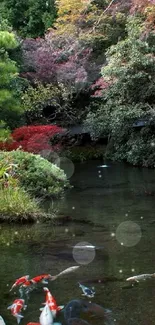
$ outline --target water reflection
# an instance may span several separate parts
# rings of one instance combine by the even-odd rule
[[[111,310],[116,320],[115,324],[124,325],[150,325],[155,324],[154,298],[155,294],[155,280],[144,281],[132,287],[126,282],[126,278],[138,274],[155,272],[154,238],[155,228],[154,202],[155,184],[155,170],[136,168],[121,164],[110,164],[110,168],[102,168],[101,172],[102,178],[98,177],[98,166],[100,162],[76,164],[74,174],[71,179],[74,188],[68,192],[65,198],[58,203],[60,214],[71,217],[73,220],[54,227],[50,224],[27,226],[9,226],[1,225],[0,233],[1,256],[0,261],[0,285],[1,289],[0,304],[0,312],[7,325],[17,324],[15,320],[11,317],[6,308],[17,296],[18,292],[9,293],[9,289],[15,279],[25,274],[30,274],[31,277],[44,273],[56,274],[75,264],[73,249],[79,242],[86,242],[96,247],[94,259],[88,264],[80,266],[79,271],[65,276],[51,283],[48,288],[61,305],[65,305],[74,299],[82,299],[77,283],[82,283],[91,287],[94,286],[96,294],[92,302]],[[140,226],[141,238],[134,246],[121,245],[116,236],[117,228],[123,223],[130,221]],[[24,318],[20,323],[38,322],[40,313],[39,309],[43,298],[42,285],[36,291],[32,292],[29,301],[28,307],[24,314]],[[94,317],[87,317],[84,319],[92,325],[104,325],[96,314]],[[65,325],[63,314],[59,314],[57,321]],[[50,212],[51,202],[47,202],[46,206]]]

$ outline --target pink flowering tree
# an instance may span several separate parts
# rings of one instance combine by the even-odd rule
[[[32,82],[35,80],[45,83],[51,83],[56,85],[62,82],[64,86],[75,87],[79,87],[79,83],[81,88],[87,87],[90,81],[88,73],[88,69],[90,62],[91,49],[87,48],[80,44],[80,42],[72,36],[68,36],[68,38],[63,39],[60,37],[55,37],[52,32],[48,32],[44,38],[32,39],[27,39],[23,41],[22,48],[23,57],[24,65],[24,71],[22,72],[22,76],[28,78]]]
[[[96,79],[99,68],[93,62],[91,59],[92,50],[86,46],[74,36],[66,36],[65,38],[60,36],[55,36],[53,32],[51,31],[46,34],[44,38],[30,39],[23,40],[22,47],[23,58],[24,64],[24,68],[21,76],[28,79],[33,86],[36,87],[36,81],[41,82],[45,87],[49,85],[56,87],[60,90],[60,96],[58,105],[59,113],[63,112],[67,121],[71,124],[80,119],[84,110],[83,103],[80,103],[82,93],[85,97],[90,91],[90,86]],[[80,112],[74,105],[75,101],[79,101]]]

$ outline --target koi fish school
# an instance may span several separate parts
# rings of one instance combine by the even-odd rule
[[[39,322],[30,322],[26,325],[63,325],[60,323],[54,322],[54,318],[56,317],[58,312],[65,308],[64,317],[68,324],[76,325],[80,325],[89,324],[83,320],[79,318],[81,314],[77,315],[77,310],[87,312],[92,312],[97,314],[101,316],[107,317],[111,311],[106,310],[99,305],[90,302],[84,301],[77,299],[78,300],[73,300],[66,305],[68,306],[58,306],[56,300],[53,296],[50,291],[47,287],[43,287],[44,292],[46,293],[44,307],[40,308],[41,312]],[[20,289],[26,289],[31,287],[33,291],[33,289],[38,283],[47,284],[49,280],[52,281],[57,279],[57,278],[74,271],[80,267],[78,266],[74,266],[68,268],[54,276],[49,274],[45,274],[39,275],[30,279],[28,274],[19,278],[14,282],[10,290],[11,292],[14,288],[19,287],[19,292],[21,293]],[[11,310],[11,313],[17,320],[18,325],[22,319],[25,316],[21,315],[22,310],[26,310],[27,306],[24,299],[15,299],[14,302],[6,309]],[[155,273],[151,274],[143,274],[130,277],[125,280],[128,281],[133,281],[139,282],[140,280],[144,280],[148,279],[155,278]],[[82,289],[83,295],[89,298],[93,298],[95,294],[94,288],[89,288],[85,286],[78,282],[80,288]],[[0,315],[0,325],[5,325],[4,319]],[[73,301],[75,304],[75,308],[73,308]],[[74,314],[72,319],[71,317],[71,313]],[[77,309],[77,305],[81,307]]]
[[[17,279],[16,280],[13,284],[9,291],[11,292],[14,288],[19,287],[19,292],[22,297],[24,293],[23,289],[25,291],[26,289],[25,294],[29,293],[31,291],[26,291],[30,289],[32,290],[37,284],[41,283],[44,284],[48,284],[48,280],[53,281],[57,279],[57,277],[59,277],[74,271],[78,269],[80,267],[78,266],[74,266],[68,268],[54,276],[53,276],[49,274],[44,274],[36,276],[30,279],[30,276],[28,275],[23,276]],[[57,316],[57,312],[61,311],[64,307],[65,306],[58,306],[56,301],[47,287],[44,287],[43,289],[45,293],[46,291],[45,307],[41,308],[40,323],[30,323],[28,324],[47,325],[62,325],[59,323],[53,323],[53,318]],[[17,320],[18,325],[22,319],[25,316],[21,315],[22,308],[24,311],[27,307],[27,305],[25,305],[25,300],[20,298],[21,299],[15,299],[13,303],[6,309],[11,310],[11,313]],[[5,323],[2,317],[0,316],[1,325],[5,325]]]

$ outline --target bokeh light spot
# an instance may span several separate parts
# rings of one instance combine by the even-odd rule
[[[75,261],[79,264],[86,265],[90,263],[94,260],[95,256],[95,247],[89,243],[87,242],[81,242],[74,246],[73,251],[73,257]]]
[[[55,164],[61,169],[63,170],[66,175],[68,179],[71,178],[74,173],[75,168],[73,162],[69,159],[65,157],[59,157],[59,158],[55,160]]]
[[[123,245],[127,247],[131,247],[136,245],[140,240],[142,235],[140,226],[136,223],[131,221],[128,221],[121,223],[118,227],[116,231],[116,237],[118,241],[121,245]]]

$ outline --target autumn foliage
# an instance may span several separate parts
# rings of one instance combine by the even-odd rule
[[[79,83],[83,83],[87,82],[88,75],[90,67],[89,61],[91,52],[91,49],[87,47],[82,45],[74,36],[69,36],[64,38],[58,37],[54,37],[53,33],[49,31],[44,38],[30,39],[26,39],[23,41],[22,48],[24,68],[21,76],[26,78],[32,82],[35,80],[45,83],[51,83],[55,85],[59,83],[63,83],[65,85],[71,84],[74,86]]]
[[[4,142],[0,142],[0,150],[4,150],[9,151],[15,150],[19,148],[21,148],[21,150],[37,154],[44,150],[56,150],[60,149],[59,145],[52,146],[51,141],[53,137],[57,134],[63,133],[64,129],[55,125],[39,125],[37,126],[25,126],[15,129],[12,134],[12,140],[10,141]]]
[[[144,15],[145,21],[144,25],[146,29],[150,30],[154,30],[155,26],[155,0],[132,0],[131,14],[138,12]]]

